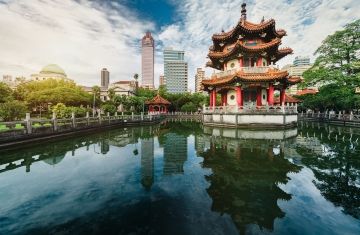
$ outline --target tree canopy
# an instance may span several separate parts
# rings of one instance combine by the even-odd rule
[[[320,85],[332,83],[336,83],[340,85],[344,85],[352,87],[360,86],[360,19],[348,24],[347,24],[343,30],[337,31],[334,34],[330,35],[323,41],[321,46],[314,53],[318,56],[312,68],[304,73],[305,85]]]
[[[36,107],[37,105],[50,103],[54,105],[58,103],[62,103],[66,105],[75,106],[86,105],[90,105],[92,100],[92,95],[83,90],[80,86],[77,86],[74,82],[63,80],[48,79],[43,81],[33,81],[21,84],[17,88],[15,92],[18,99],[25,101],[29,104],[30,107]]]

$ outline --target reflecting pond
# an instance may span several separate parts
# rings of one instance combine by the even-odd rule
[[[360,234],[360,129],[331,126],[314,123],[300,123],[297,129],[269,131],[242,130],[204,127],[194,122],[177,122],[167,121],[160,125],[130,128],[122,128],[54,142],[41,143],[15,150],[0,151],[0,234]]]

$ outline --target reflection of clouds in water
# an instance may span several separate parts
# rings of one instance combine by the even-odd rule
[[[298,228],[302,231],[302,234],[353,234],[354,231],[360,229],[359,221],[350,216],[346,215],[342,212],[343,208],[341,207],[336,207],[324,198],[321,193],[312,182],[316,179],[312,171],[307,168],[303,168],[298,174],[290,173],[288,175],[291,179],[287,184],[278,186],[284,191],[293,195],[292,200],[287,202],[283,201],[278,201],[280,208],[288,215],[282,220],[277,220],[275,226],[279,229],[276,231],[280,234],[290,233]],[[303,225],[311,225],[312,226],[305,226]]]
[[[281,150],[280,151],[280,146],[276,146],[278,147],[274,147],[273,150],[274,155],[279,155]]]

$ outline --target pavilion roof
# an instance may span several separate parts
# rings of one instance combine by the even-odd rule
[[[275,38],[269,42],[256,45],[257,46],[247,46],[244,42],[239,40],[233,44],[226,47],[221,51],[210,51],[208,55],[211,58],[223,58],[228,57],[236,53],[240,50],[240,51],[255,52],[259,52],[267,50],[273,47],[279,46],[280,42],[281,44],[281,39],[277,38]],[[228,50],[226,49],[231,48],[233,49]]]
[[[216,85],[227,84],[237,80],[245,82],[255,82],[264,81],[262,82],[270,81],[274,81],[281,80],[285,78],[289,75],[287,71],[283,70],[270,70],[269,72],[261,73],[246,73],[242,71],[239,71],[234,74],[229,75],[218,78],[214,77],[211,79],[202,81],[202,84],[206,86]]]
[[[280,38],[286,35],[286,31],[282,29],[276,30],[275,27],[275,21],[276,20],[272,19],[265,21],[263,21],[258,24],[250,22],[246,20],[240,19],[235,27],[231,30],[227,32],[223,32],[218,34],[213,34],[212,39],[214,42],[219,41],[224,41],[228,39],[232,38],[239,34],[251,34],[258,33],[266,31],[272,32],[273,33],[275,37],[279,37]]]
[[[297,91],[296,95],[300,95],[298,96],[309,94],[314,94],[318,93],[318,91],[314,89],[309,89],[308,88],[301,90]]]
[[[162,97],[158,94],[152,99],[153,100],[147,101],[146,100],[145,104],[155,104],[153,105],[157,104],[170,105],[171,103],[169,101]]]

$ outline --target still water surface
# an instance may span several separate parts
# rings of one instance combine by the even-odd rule
[[[302,123],[299,128],[291,131],[297,136],[281,139],[273,132],[255,133],[239,130],[235,135],[233,130],[204,128],[199,123],[183,122],[167,122],[157,126],[120,129],[38,145],[13,151],[0,151],[0,234],[196,234],[360,234],[360,129],[353,129]],[[258,136],[266,136],[267,140],[261,140]]]

